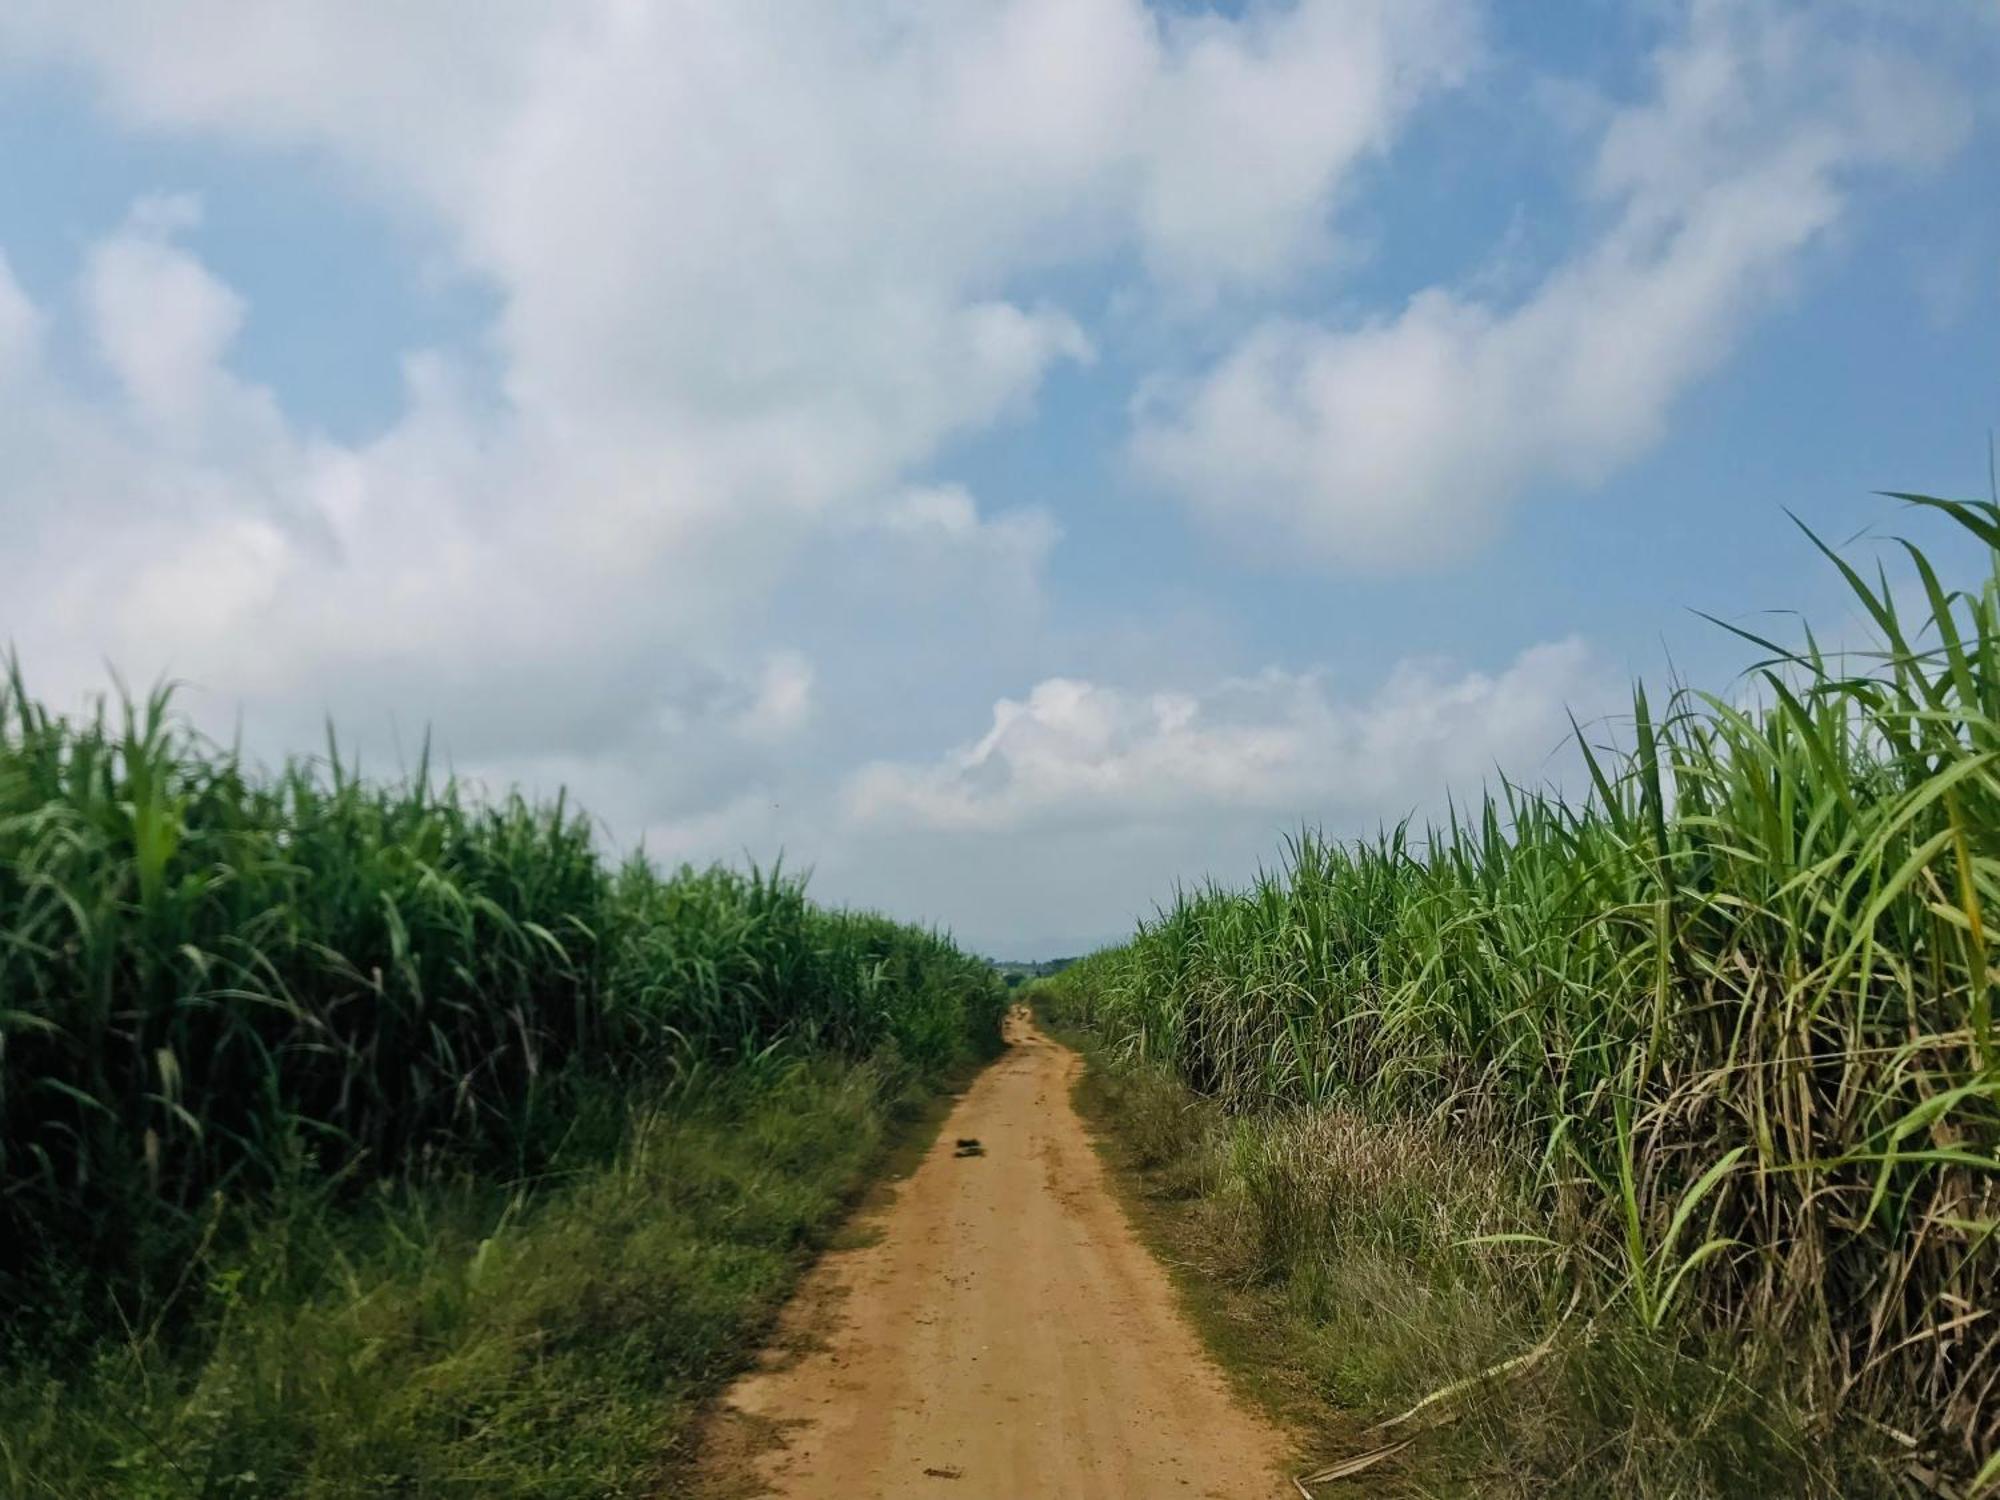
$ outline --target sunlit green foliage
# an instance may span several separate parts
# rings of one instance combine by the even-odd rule
[[[510,1173],[533,1170],[572,1128],[578,1081],[625,1079],[655,1087],[781,1048],[895,1058],[933,1069],[997,1030],[1002,991],[988,970],[940,936],[873,916],[818,909],[794,876],[717,869],[662,876],[641,859],[607,870],[585,818],[564,804],[478,798],[424,768],[394,785],[362,780],[336,752],[265,775],[196,736],[173,714],[167,692],[74,722],[38,707],[13,671],[0,697],[0,1308],[38,1305],[49,1278],[77,1270],[111,1293],[170,1286],[220,1208],[322,1174],[353,1182],[446,1164]]]
[[[2000,1446],[2000,1107],[1989,930],[2000,903],[2000,507],[1900,497],[1946,515],[1995,570],[1978,591],[1948,592],[1922,551],[1908,548],[1918,608],[1832,554],[1881,640],[1866,657],[1778,647],[1736,699],[1680,690],[1660,709],[1636,692],[1629,749],[1581,743],[1594,791],[1581,802],[1510,788],[1440,826],[1347,845],[1304,834],[1252,889],[1186,891],[1131,941],[1048,983],[1049,993],[1128,1052],[1170,1065],[1187,1084],[1240,1112],[1340,1103],[1379,1119],[1418,1115],[1503,1141],[1533,1162],[1547,1237],[1490,1245],[1491,1254],[1561,1255],[1596,1306],[1624,1306],[1647,1329],[1735,1329],[1782,1342],[1818,1415],[1874,1414],[1968,1469]]]

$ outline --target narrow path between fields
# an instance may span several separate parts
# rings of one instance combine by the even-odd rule
[[[840,1500],[921,1496],[960,1499],[1182,1497],[1253,1500],[1293,1493],[1281,1470],[1289,1445],[1283,1433],[1235,1399],[1183,1318],[1169,1280],[1126,1222],[1069,1096],[1081,1060],[1042,1036],[1019,1009],[1008,1021],[1009,1051],[958,1101],[930,1152],[888,1205],[861,1226],[870,1244],[829,1254],[812,1272],[760,1366],[734,1386],[713,1423],[706,1448],[710,1482],[718,1493]]]

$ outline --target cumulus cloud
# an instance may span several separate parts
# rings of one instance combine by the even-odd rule
[[[171,233],[199,223],[199,203],[185,197],[143,200],[133,208],[125,231],[99,242],[89,255],[81,289],[98,353],[117,378],[139,416],[173,437],[194,437],[187,429],[217,399],[211,385],[222,378],[220,358],[242,327],[244,302],[195,260],[170,242]]]
[[[364,442],[334,443],[230,366],[251,307],[199,258],[201,204],[185,195],[147,198],[85,250],[70,306],[36,307],[0,278],[0,371],[20,398],[0,420],[0,505],[41,522],[10,542],[10,572],[37,580],[0,622],[46,688],[95,684],[107,656],[136,678],[177,670],[278,742],[332,710],[437,722],[466,757],[499,769],[570,765],[577,750],[665,766],[651,812],[759,779],[817,702],[869,696],[869,668],[843,660],[898,629],[977,662],[998,610],[1030,613],[1055,526],[1033,510],[990,517],[962,487],[910,483],[953,437],[1024,416],[1051,368],[1095,357],[1078,313],[1026,288],[1043,272],[1132,256],[1175,285],[1274,284],[1316,256],[1343,179],[1425,95],[1457,78],[1472,47],[1462,0],[1255,7],[1237,20],[1154,11],[1137,0],[1026,0],[769,8],[713,3],[434,3],[383,10],[321,0],[275,8],[201,0],[170,15],[138,0],[98,10],[30,0],[0,13],[0,66],[68,65],[129,128],[289,153],[338,191],[367,195],[424,224],[459,274],[492,290],[496,317],[476,345],[407,354],[402,415]],[[81,380],[46,345],[72,314],[93,369]],[[1286,131],[1277,127],[1315,80],[1338,85]]]
[[[205,257],[203,205],[168,181],[81,235],[70,282],[17,283],[0,229],[0,627],[40,691],[68,703],[114,662],[132,680],[179,674],[204,722],[265,752],[317,743],[324,714],[390,752],[425,731],[470,776],[576,790],[624,843],[643,829],[663,856],[802,853],[848,894],[930,913],[979,907],[1027,931],[1052,907],[1108,915],[1158,880],[1305,816],[1370,822],[1500,767],[1527,776],[1562,735],[1557,703],[1597,691],[1588,655],[1572,642],[1534,649],[1491,676],[1414,663],[1359,700],[1312,671],[1152,687],[1130,663],[1181,621],[1092,618],[1093,634],[1057,625],[1048,580],[1063,526],[1035,503],[998,511],[946,471],[954,442],[1033,419],[1055,371],[1125,379],[1117,306],[1228,338],[1232,320],[1300,294],[1338,245],[1341,206],[1422,108],[1485,65],[1476,0],[1267,0],[1216,8],[1126,0],[883,0],[765,7],[722,0],[432,0],[403,4],[15,0],[0,9],[0,67],[86,88],[120,130],[284,158],[315,190],[388,208],[493,310],[463,341],[403,352],[397,415],[362,437],[336,440],[243,371],[236,344],[260,313]],[[1442,288],[1358,329],[1265,321],[1205,376],[1149,396],[1136,438],[1145,465],[1206,509],[1360,561],[1411,557],[1533,481],[1596,475],[1651,442],[1674,396],[1713,362],[1801,250],[1839,222],[1853,171],[1922,160],[1952,125],[1892,64],[1824,43],[1804,20],[1701,4],[1687,40],[1660,57],[1655,100],[1610,115],[1591,176],[1596,238],[1516,307]],[[1008,831],[1065,839],[1092,830],[1026,894]],[[1038,681],[982,738],[939,759],[1001,694]]]
[[[742,733],[757,741],[780,741],[800,732],[811,718],[813,675],[812,664],[796,650],[778,650],[766,658],[757,680],[754,695],[737,720]]]
[[[187,703],[219,730],[241,720],[264,751],[315,743],[324,712],[368,733],[395,719],[412,738],[431,724],[462,764],[496,781],[573,779],[608,794],[624,820],[706,795],[785,750],[813,718],[815,662],[765,621],[772,590],[811,597],[809,527],[783,533],[684,516],[663,529],[685,552],[620,546],[619,507],[643,505],[637,489],[593,481],[634,472],[642,453],[591,454],[519,413],[497,420],[446,356],[419,353],[407,362],[405,416],[373,441],[337,445],[288,420],[271,392],[233,374],[227,362],[246,308],[182,241],[199,220],[194,202],[146,202],[81,255],[75,310],[97,369],[71,379],[45,349],[50,317],[0,274],[0,440],[17,583],[0,626],[22,654],[32,684],[62,702],[103,683],[107,659],[139,682],[169,671],[191,680]],[[982,516],[968,494],[930,547],[979,567],[996,552],[1031,590],[1042,552],[1011,542],[1046,526],[1030,515]],[[970,607],[942,633],[986,625]],[[651,776],[621,776],[618,764],[654,766]]]
[[[1158,385],[1138,403],[1133,447],[1140,467],[1220,526],[1296,546],[1337,565],[1390,568],[1466,553],[1487,536],[1508,501],[1539,484],[1596,482],[1658,441],[1676,398],[1723,360],[1784,285],[1801,253],[1840,224],[1854,178],[1868,168],[1917,168],[1936,161],[1960,138],[1965,123],[1949,92],[1912,63],[1870,40],[1842,39],[1807,13],[1763,4],[1697,0],[1686,33],[1654,56],[1652,97],[1614,112],[1602,134],[1586,187],[1604,226],[1513,306],[1439,286],[1417,293],[1397,315],[1344,326],[1276,319],[1253,328],[1214,366],[1191,380]]]
[[[1497,673],[1455,672],[1439,662],[1404,661],[1373,694],[1354,702],[1337,698],[1325,673],[1274,670],[1201,688],[1146,692],[1058,677],[1037,683],[1023,699],[1000,699],[985,735],[931,763],[883,762],[860,769],[845,788],[848,820],[864,828],[990,833],[1175,819],[1217,811],[1278,813],[1350,828],[1355,817],[1392,817],[1497,775],[1537,783],[1564,740],[1571,705],[1588,715],[1610,700],[1606,674],[1581,641],[1574,638],[1527,648]]]
[[[1425,93],[1458,82],[1479,54],[1471,0],[1318,0],[1252,4],[1236,16],[1125,0],[872,0],[852,6],[765,8],[692,0],[654,5],[443,0],[381,12],[322,0],[275,8],[196,0],[168,15],[141,0],[119,0],[86,16],[61,0],[22,0],[0,18],[0,57],[77,59],[96,72],[112,104],[135,122],[332,149],[362,171],[448,213],[473,257],[521,281],[552,252],[650,272],[669,295],[685,297],[690,281],[742,282],[782,262],[794,273],[877,268],[919,282],[968,268],[992,276],[1021,260],[1060,261],[1135,236],[1158,267],[1195,278],[1267,279],[1314,253],[1343,174],[1383,145]],[[607,218],[658,226],[592,247],[578,231]],[[553,306],[519,310],[522,338],[563,337]],[[581,275],[561,278],[588,307],[616,305]],[[882,266],[873,249],[923,247]]]
[[[1477,55],[1476,30],[1467,12],[1447,4],[1386,2],[1348,6],[1305,4],[1292,8],[1253,6],[1241,22],[1201,13],[1182,16],[1167,29],[1173,62],[1150,104],[1150,136],[1138,215],[1146,255],[1156,273],[1182,286],[1260,286],[1324,254],[1330,229],[1328,212],[1346,167],[1386,149],[1396,130],[1426,93],[1462,81]]]
[[[1620,710],[1626,690],[1616,674],[1584,641],[1566,638],[1529,648],[1485,672],[1437,660],[1404,660],[1373,688],[1345,691],[1330,672],[1270,670],[1239,678],[1199,677],[1156,683],[1052,677],[992,706],[986,732],[937,757],[877,760],[844,779],[822,867],[854,899],[883,902],[920,888],[936,912],[956,915],[967,938],[991,952],[1079,952],[1127,932],[1131,919],[1187,881],[1242,881],[1273,857],[1283,836],[1309,823],[1336,837],[1367,835],[1405,815],[1443,818],[1448,791],[1464,799],[1501,780],[1576,789],[1583,777],[1569,741],[1568,708],[1585,724]],[[737,827],[768,827],[769,809],[744,805]]]

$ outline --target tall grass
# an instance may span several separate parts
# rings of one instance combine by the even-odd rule
[[[1630,745],[1606,748],[1578,735],[1592,790],[1580,801],[1508,787],[1441,825],[1348,845],[1304,833],[1249,890],[1187,890],[1123,946],[1048,982],[1059,1001],[1133,1058],[1153,1059],[1239,1114],[1329,1106],[1481,1132],[1532,1164],[1539,1226],[1486,1241],[1486,1254],[1560,1260],[1593,1311],[1610,1308],[1656,1334],[1735,1332],[1788,1352],[1797,1394],[1823,1422],[1865,1415],[1964,1471],[2000,1447],[2000,1083],[1993,1009],[1992,924],[2000,903],[2000,507],[1902,496],[1949,519],[1991,570],[1979,589],[1947,591],[1924,552],[1905,543],[1916,593],[1903,597],[1828,551],[1881,640],[1865,657],[1757,641],[1769,654],[1748,695],[1726,698],[1682,689],[1657,708],[1636,690]]]
[[[174,713],[167,691],[67,720],[36,704],[13,668],[0,692],[0,1308],[16,1313],[45,1303],[54,1284],[80,1281],[122,1297],[169,1293],[223,1205],[253,1199],[303,1175],[357,1181],[449,1164],[509,1174],[532,1170],[575,1125],[580,1083],[659,1081],[736,1064],[782,1046],[935,1067],[996,1030],[1003,994],[987,969],[940,936],[870,915],[820,910],[786,874],[685,869],[665,877],[641,859],[608,869],[585,818],[562,801],[482,800],[425,767],[394,785],[362,780],[336,752],[260,775],[235,752],[202,741]]]

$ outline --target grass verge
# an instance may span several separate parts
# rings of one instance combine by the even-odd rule
[[[1325,1108],[1254,1117],[1232,1116],[1159,1069],[1131,1064],[1057,1014],[1042,1023],[1089,1061],[1075,1096],[1141,1233],[1174,1273],[1197,1327],[1243,1389],[1291,1427],[1328,1466],[1409,1442],[1353,1475],[1311,1485],[1314,1496],[1842,1496],[1898,1493],[1872,1431],[1809,1440],[1781,1346],[1748,1338],[1694,1345],[1637,1331],[1627,1321],[1572,1317],[1574,1290],[1560,1275],[1523,1274],[1518,1255],[1496,1256],[1472,1241],[1527,1232],[1532,1177],[1480,1140]]]
[[[867,1186],[941,1120],[939,1082],[877,1062],[772,1058],[626,1111],[621,1145],[606,1158],[553,1169],[533,1184],[502,1184],[467,1176],[420,1185],[390,1181],[336,1208],[322,1186],[290,1191],[200,1260],[191,1328],[133,1328],[51,1359],[45,1331],[34,1349],[13,1348],[0,1387],[0,1493],[60,1500],[103,1497],[634,1496],[672,1493],[698,1403],[737,1370],[802,1270]]]

